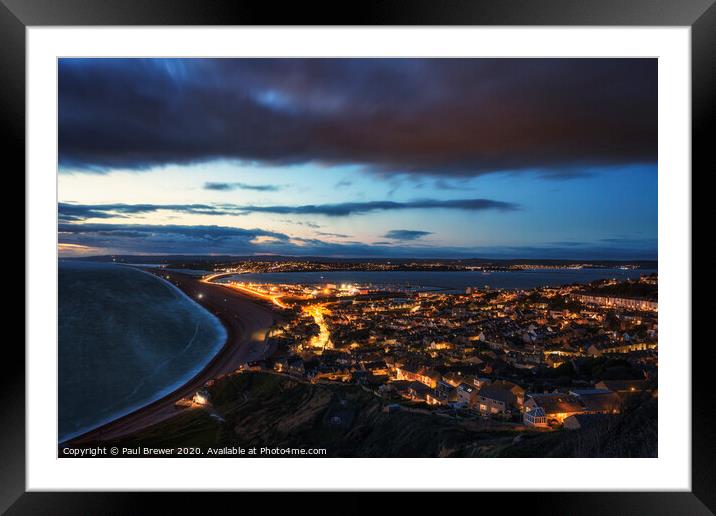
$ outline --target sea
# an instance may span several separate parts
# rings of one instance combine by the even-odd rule
[[[364,285],[409,287],[418,290],[438,290],[446,292],[464,292],[467,287],[519,290],[542,287],[567,285],[577,283],[587,283],[602,279],[635,279],[658,271],[651,269],[583,268],[579,269],[557,268],[527,270],[483,272],[479,271],[389,271],[385,272],[375,271],[290,272],[284,273],[252,273],[227,276],[219,280],[223,282],[233,281],[262,283],[305,284],[343,284],[347,283]]]
[[[81,261],[59,260],[58,365],[58,430],[60,443],[137,409],[162,397],[180,386],[201,370],[222,347],[226,339],[226,331],[219,320],[172,285],[142,270],[122,265]]]

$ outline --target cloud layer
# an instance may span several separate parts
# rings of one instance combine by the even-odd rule
[[[59,152],[61,169],[101,172],[116,168],[142,170],[169,164],[187,164],[225,158],[264,164],[358,164],[375,173],[408,173],[466,177],[502,170],[542,170],[551,177],[571,176],[588,167],[656,162],[657,136],[657,59],[127,59],[61,59],[59,66]]]
[[[414,245],[404,241],[367,244],[356,242],[326,242],[319,239],[294,238],[279,232],[218,226],[203,226],[85,223],[81,224],[61,223],[58,228],[59,249],[63,255],[99,254],[226,254],[240,256],[263,254],[302,256],[452,258],[512,258],[517,255],[523,258],[602,259],[656,259],[656,250],[610,245],[600,242],[590,244],[586,242],[572,248],[551,245],[532,246],[429,247]]]
[[[416,240],[428,235],[432,234],[431,232],[418,230],[390,230],[382,237],[385,238],[395,240]]]
[[[219,191],[244,190],[261,191],[267,191],[274,192],[280,190],[281,187],[277,185],[255,185],[237,182],[228,183],[224,182],[208,182],[204,183],[204,190]]]
[[[364,202],[351,202],[334,204],[286,206],[246,206],[230,204],[105,204],[89,205],[66,203],[58,203],[58,219],[65,222],[77,222],[94,218],[125,218],[131,216],[166,211],[206,215],[242,215],[250,213],[291,214],[298,215],[322,215],[332,217],[339,217],[378,211],[390,211],[414,209],[455,209],[471,211],[496,210],[503,211],[514,211],[519,209],[518,205],[512,203],[485,199],[469,199],[447,200],[425,199],[407,202],[380,201]]]

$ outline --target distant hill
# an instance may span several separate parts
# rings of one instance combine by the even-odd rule
[[[475,257],[467,259],[433,258],[357,258],[303,256],[263,256],[219,255],[102,255],[81,257],[63,258],[68,260],[113,261],[123,263],[137,263],[156,264],[197,263],[218,264],[249,260],[259,262],[303,261],[318,263],[382,263],[403,264],[414,263],[418,264],[439,262],[447,264],[507,266],[512,265],[525,265],[558,266],[579,265],[613,267],[628,265],[655,270],[658,266],[658,262],[654,260],[578,260],[544,259],[492,259]]]

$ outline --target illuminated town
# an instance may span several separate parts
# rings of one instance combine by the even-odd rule
[[[269,329],[266,345],[275,350],[265,361],[248,363],[237,372],[249,370],[279,373],[313,383],[336,382],[357,384],[386,400],[386,411],[423,406],[438,413],[457,412],[536,428],[574,428],[618,414],[632,396],[656,393],[658,325],[655,274],[624,282],[605,280],[588,284],[514,291],[484,288],[468,288],[462,293],[407,288],[396,285],[324,284],[316,285],[255,283],[239,281],[240,276],[221,271],[204,277],[203,282],[218,282],[278,307],[285,316],[284,321]],[[626,376],[582,379],[585,369],[604,358],[622,363]],[[636,292],[643,297],[628,296]]]
[[[418,271],[436,272],[449,271],[474,271],[483,272],[555,269],[570,270],[611,268],[625,270],[638,269],[642,263],[652,265],[651,261],[625,263],[606,260],[607,261],[532,260],[442,259],[438,260],[384,259],[357,260],[332,258],[310,259],[270,256],[262,259],[255,257],[247,258],[243,260],[229,259],[223,264],[221,259],[213,257],[198,258],[182,261],[175,258],[162,260],[165,265],[181,269],[209,269],[217,274],[226,273],[246,274],[251,273],[322,272],[351,271],[380,272]],[[131,256],[112,256],[113,261],[131,262],[136,259]]]

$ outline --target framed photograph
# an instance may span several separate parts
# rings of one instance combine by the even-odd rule
[[[692,347],[691,168],[705,166],[714,109],[716,9],[711,0],[606,2],[523,1],[440,5],[430,2],[369,4],[353,18],[303,7],[191,2],[56,2],[1,0],[0,21],[3,138],[25,180],[25,350],[6,348],[2,414],[0,509],[11,514],[136,513],[138,492],[395,491],[480,492],[511,509],[563,514],[712,514],[716,506],[705,350]],[[365,496],[350,503],[358,511],[383,502]],[[273,503],[289,508],[296,500],[278,496]]]

